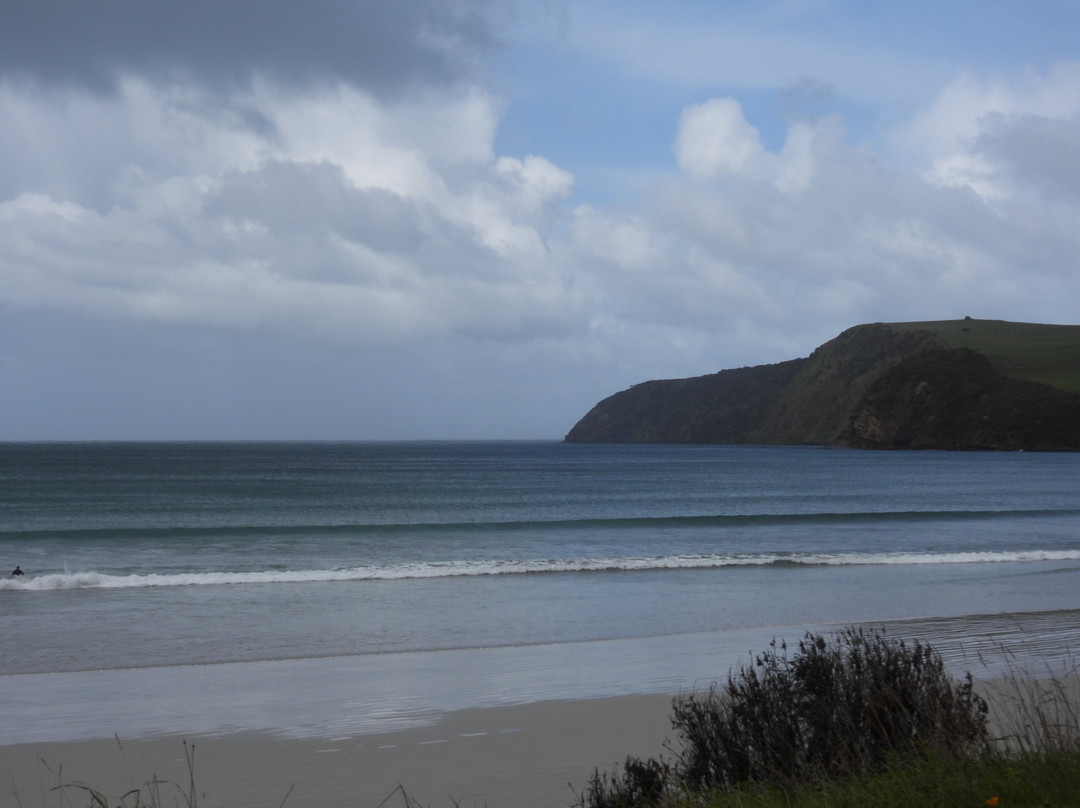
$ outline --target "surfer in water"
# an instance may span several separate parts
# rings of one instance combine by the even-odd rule
[[[13,577],[23,576],[24,574],[19,565],[18,564],[12,573]]]

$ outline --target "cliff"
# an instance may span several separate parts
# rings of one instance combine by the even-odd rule
[[[803,359],[725,371],[700,377],[644,382],[601,401],[565,436],[568,443],[655,443],[808,444],[879,448],[1080,450],[1080,327],[965,320],[926,323],[867,324],[850,328]]]

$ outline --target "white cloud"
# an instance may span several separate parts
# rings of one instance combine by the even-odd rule
[[[180,85],[157,86],[130,76],[119,83],[116,94],[102,95],[75,88],[47,88],[28,81],[0,80],[0,159],[0,199],[9,199],[24,191],[39,192],[102,210],[121,200],[116,196],[144,182],[159,184],[175,179],[209,176],[232,167],[253,165],[265,154],[266,140],[251,129],[242,104],[229,106],[193,87]]]
[[[0,141],[13,146],[0,157],[0,176],[19,167],[21,191],[0,200],[0,296],[7,301],[96,312],[99,316],[207,324],[234,329],[267,329],[377,345],[453,334],[520,340],[573,327],[578,301],[551,260],[546,240],[555,202],[570,191],[572,175],[540,157],[495,158],[491,151],[498,111],[494,100],[480,91],[454,88],[382,102],[346,84],[302,94],[261,79],[253,92],[222,100],[183,86],[128,79],[110,96],[69,88],[58,98],[27,84],[7,83],[1,87],[3,105],[21,112],[0,122]],[[31,143],[38,148],[29,166],[18,167]],[[88,121],[94,125],[82,138],[72,128]]]
[[[67,89],[57,96],[12,82],[3,85],[4,103],[20,112],[0,123],[5,143],[37,146],[29,169],[5,150],[4,176],[20,171],[21,191],[0,202],[0,293],[8,302],[59,307],[148,321],[199,323],[239,330],[262,329],[365,345],[447,337],[524,340],[540,337],[619,340],[628,332],[614,321],[649,330],[670,346],[706,346],[704,334],[738,354],[730,339],[779,328],[776,345],[864,320],[1022,311],[1039,320],[1040,295],[1067,281],[1071,271],[1059,270],[1058,280],[1026,287],[1008,280],[1014,255],[1067,256],[1076,245],[1075,217],[1061,200],[1077,198],[1071,159],[1080,140],[1067,84],[1071,71],[1063,67],[1044,80],[1029,79],[1043,91],[1024,106],[1003,90],[960,80],[906,130],[913,139],[963,95],[968,114],[940,125],[963,135],[922,139],[952,148],[953,182],[942,182],[945,157],[932,152],[933,182],[887,166],[869,149],[848,144],[839,118],[790,125],[782,148],[771,152],[734,98],[711,99],[684,110],[673,146],[682,173],[657,184],[636,210],[581,207],[569,218],[563,207],[574,177],[542,156],[494,155],[499,102],[480,91],[455,89],[381,101],[343,84],[304,94],[262,80],[227,103],[193,89],[128,78],[112,96]],[[81,140],[69,131],[83,118],[102,130]],[[1023,212],[1011,196],[1030,186]]]
[[[533,208],[538,208],[555,198],[564,197],[570,193],[573,183],[573,176],[542,157],[530,155],[523,160],[510,157],[500,157],[496,163],[496,169],[500,175],[514,183],[521,192],[527,205]]]
[[[722,172],[740,174],[756,174],[766,155],[758,131],[746,121],[741,106],[734,99],[721,98],[711,100],[684,110],[674,148],[680,166],[698,176],[708,178]]]
[[[853,143],[838,116],[791,123],[781,139],[763,137],[740,102],[725,96],[687,106],[673,125],[677,166],[624,205],[576,205],[573,174],[542,154],[500,155],[495,145],[504,101],[476,87],[428,87],[386,98],[338,81],[297,87],[262,76],[226,94],[181,81],[122,76],[110,93],[9,80],[0,84],[0,304],[20,322],[77,322],[110,349],[130,341],[158,346],[197,380],[197,359],[175,359],[194,338],[243,365],[266,344],[291,347],[290,373],[309,361],[342,374],[354,354],[405,396],[426,394],[428,376],[461,400],[455,424],[512,381],[516,403],[532,397],[546,424],[579,416],[595,397],[648,377],[688,375],[801,355],[856,322],[973,316],[1076,322],[1080,268],[1080,67],[1065,64],[1043,76],[991,80],[960,76],[896,135],[916,167],[897,165],[866,143]],[[26,366],[7,341],[0,356],[6,367]],[[544,402],[543,389],[558,387],[560,402]],[[149,347],[131,367],[154,365]],[[378,407],[379,395],[364,391],[364,401]]]
[[[1069,152],[1074,136],[1065,130],[1080,120],[1080,61],[1057,64],[1047,75],[1029,73],[1020,77],[984,79],[967,74],[960,75],[943,88],[932,103],[897,133],[899,147],[928,166],[925,174],[930,181],[946,186],[970,188],[987,200],[1002,200],[1017,192],[1017,184],[1029,182],[1029,170],[1011,171],[1012,166],[1026,164],[1030,168],[1031,147],[1035,145],[1024,131],[1037,129],[1045,135],[1049,128],[1059,128],[1052,145]]]
[[[275,157],[305,162],[329,162],[342,167],[352,183],[361,188],[376,187],[406,196],[429,198],[445,193],[443,173],[461,166],[487,164],[493,160],[492,147],[498,117],[496,103],[490,96],[476,89],[453,90],[410,95],[392,103],[381,101],[357,88],[340,84],[305,93],[289,93],[268,82],[260,82],[260,89],[252,101],[274,128]]]
[[[981,78],[968,73],[959,75],[942,88],[933,102],[915,115],[910,123],[902,128],[900,133],[907,147],[919,149],[923,156],[934,156],[963,147],[979,135],[987,117],[994,114],[1007,116],[1030,115],[1046,118],[1069,118],[1080,114],[1080,62],[1065,62],[1055,65],[1046,76],[1030,72],[1018,77]]]
[[[890,164],[867,146],[848,143],[839,118],[791,125],[782,149],[770,152],[736,100],[723,97],[686,108],[673,146],[683,173],[657,186],[640,209],[630,212],[584,209],[578,215],[577,249],[592,284],[595,305],[669,342],[674,358],[682,335],[711,334],[700,344],[720,353],[740,351],[761,361],[785,358],[778,352],[796,342],[805,351],[851,324],[877,320],[916,320],[973,316],[1058,322],[1075,321],[1080,268],[1080,219],[1067,194],[1080,194],[1080,176],[1066,164],[1080,146],[1080,127],[1065,118],[983,115],[967,153],[994,166],[994,182],[1009,181],[1009,196],[991,197]],[[1066,93],[1046,91],[1040,109],[1067,112]],[[1044,188],[1057,179],[1053,194],[1020,191],[1037,181]],[[1031,145],[1053,143],[1052,158]],[[700,364],[710,349],[703,347],[697,355]]]
[[[732,98],[717,98],[687,108],[683,111],[673,149],[680,167],[697,178],[706,180],[726,174],[740,176],[752,181],[767,180],[786,193],[796,193],[808,186],[814,171],[814,141],[822,127],[799,122],[789,128],[783,149],[778,154],[767,150],[757,129],[746,120],[741,105]]]

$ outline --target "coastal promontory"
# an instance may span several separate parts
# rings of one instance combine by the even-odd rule
[[[571,443],[671,443],[841,446],[874,449],[922,449],[1055,451],[1080,450],[1080,326],[1035,324],[966,318],[952,321],[865,324],[848,329],[803,358],[773,364],[725,370],[700,377],[646,381],[602,400],[571,429],[564,440]]]

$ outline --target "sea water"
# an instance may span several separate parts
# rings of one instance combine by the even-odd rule
[[[871,452],[806,447],[596,446],[540,442],[428,443],[0,444],[0,563],[27,574],[0,579],[0,694],[26,717],[0,741],[93,733],[259,729],[298,733],[337,722],[361,731],[375,720],[492,703],[679,689],[724,672],[733,652],[762,647],[775,636],[856,622],[892,621],[897,631],[940,637],[946,644],[1019,641],[1042,651],[1069,649],[1080,633],[1080,454]]]

